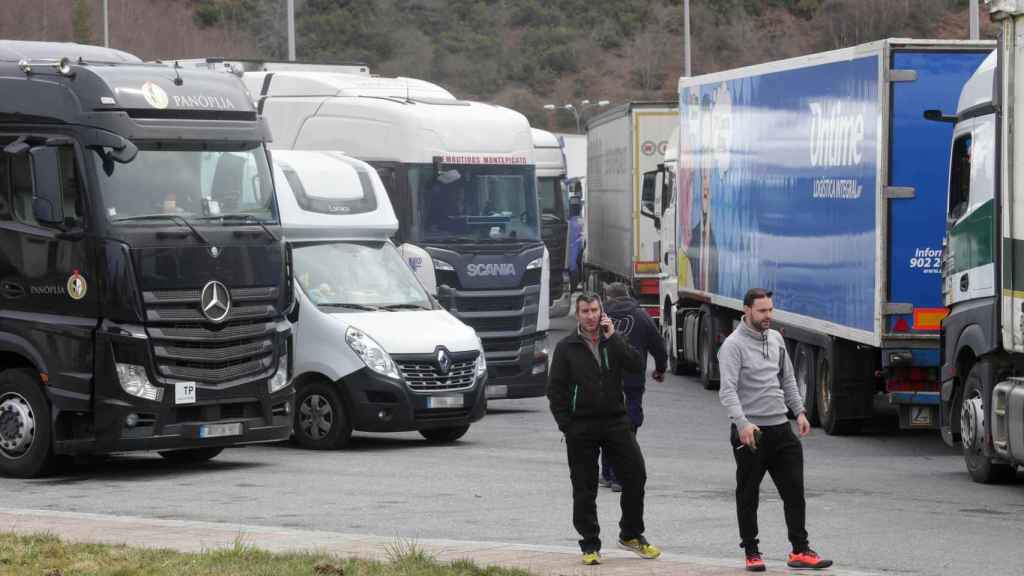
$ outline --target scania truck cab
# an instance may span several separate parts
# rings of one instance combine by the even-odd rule
[[[29,477],[46,473],[56,456],[155,449],[172,460],[195,461],[212,458],[226,446],[285,439],[290,436],[292,390],[289,384],[290,327],[283,314],[291,298],[273,184],[265,144],[270,134],[239,80],[226,75],[146,64],[125,52],[73,44],[2,41],[0,45],[0,273],[0,474]]]
[[[542,238],[548,250],[550,261],[550,318],[566,316],[570,309],[571,287],[567,262],[569,226],[569,201],[566,186],[566,159],[560,139],[550,132],[534,128],[532,132],[536,157],[536,167],[539,199],[542,222]]]
[[[366,74],[307,71],[264,66],[258,71],[244,72],[243,79],[273,130],[275,150],[337,150],[371,164],[378,172],[390,196],[399,224],[394,241],[422,282],[454,316],[475,329],[483,342],[488,370],[487,396],[491,398],[531,397],[544,395],[547,360],[546,334],[549,326],[549,256],[542,241],[532,133],[525,116],[500,106],[460,100],[439,86],[414,79],[377,77]]]
[[[345,446],[354,430],[373,432],[419,431],[426,439],[445,443],[459,439],[485,413],[487,366],[480,340],[472,329],[455,318],[427,293],[390,240],[399,224],[380,178],[370,165],[335,151],[274,151],[275,178],[286,240],[293,260],[297,306],[291,312],[295,334],[294,383],[296,394],[294,437],[300,445],[317,450]]]

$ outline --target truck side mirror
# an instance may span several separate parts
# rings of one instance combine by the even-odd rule
[[[41,146],[32,148],[29,152],[33,182],[33,197],[32,206],[34,216],[37,222],[50,226],[61,226],[64,222],[63,205],[61,197],[61,169],[58,149],[54,147]]]

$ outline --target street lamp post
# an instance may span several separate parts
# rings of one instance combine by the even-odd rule
[[[550,111],[561,110],[566,110],[572,113],[576,123],[577,133],[582,133],[581,124],[581,115],[588,109],[594,107],[602,107],[606,106],[611,102],[608,100],[600,100],[593,103],[589,100],[581,100],[579,108],[571,103],[559,105],[551,104],[545,104],[543,108]]]

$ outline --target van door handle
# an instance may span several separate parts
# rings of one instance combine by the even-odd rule
[[[15,299],[23,297],[25,294],[24,288],[19,284],[9,281],[3,281],[0,285],[0,294],[9,299]]]
[[[960,282],[960,292],[967,292],[969,287],[969,273],[965,273],[961,275]]]

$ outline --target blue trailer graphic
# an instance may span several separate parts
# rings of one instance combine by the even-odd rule
[[[951,125],[924,120],[926,109],[955,109],[963,85],[992,48],[991,43],[894,40],[680,81],[680,132],[674,212],[664,216],[676,219],[673,251],[675,268],[665,272],[678,278],[678,298],[665,303],[677,310],[671,332],[680,364],[696,363],[707,385],[718,376],[713,352],[738,319],[745,290],[758,286],[773,291],[777,323],[787,336],[810,413],[823,418],[830,432],[854,426],[870,414],[873,393],[887,391],[892,402],[909,406],[900,417],[904,426],[937,427],[938,373],[938,331],[945,312],[941,302],[941,265]]]

